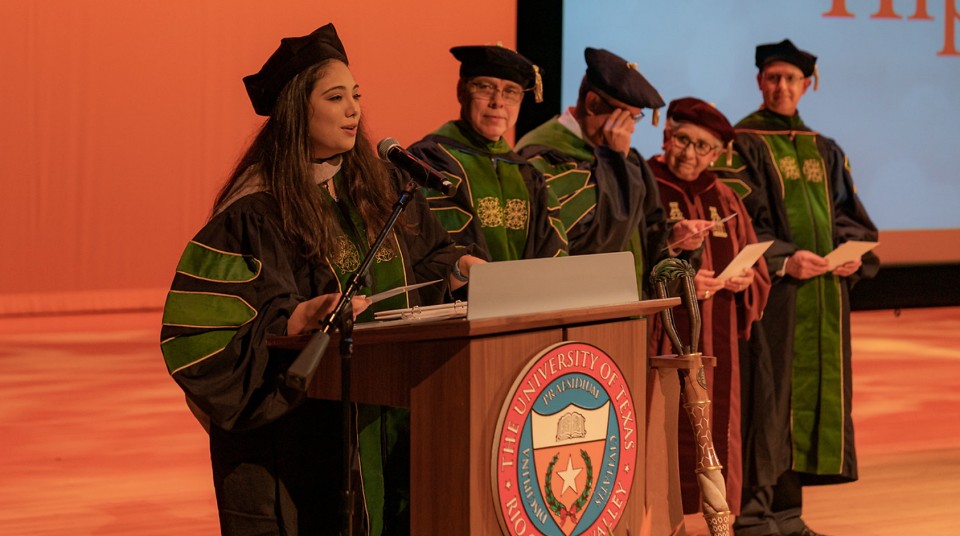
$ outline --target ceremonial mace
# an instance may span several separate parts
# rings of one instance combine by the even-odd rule
[[[701,321],[694,283],[695,272],[688,262],[670,257],[655,265],[650,277],[658,298],[667,298],[667,281],[681,280],[681,299],[688,312],[690,328],[691,345],[685,345],[680,341],[671,308],[664,309],[661,313],[664,328],[680,358],[690,362],[690,369],[678,368],[683,405],[691,424],[697,445],[697,457],[696,474],[701,494],[702,509],[711,536],[728,536],[730,511],[725,494],[725,484],[721,471],[722,467],[715,451],[711,433],[711,413],[705,373],[701,353],[697,351],[701,327]],[[691,378],[691,371],[695,371],[696,378]]]

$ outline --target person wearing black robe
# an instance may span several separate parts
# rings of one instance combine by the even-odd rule
[[[388,217],[404,179],[376,157],[363,131],[358,90],[334,26],[330,23],[303,37],[285,38],[258,73],[243,79],[256,112],[268,118],[216,199],[212,216],[185,248],[164,307],[161,347],[167,368],[210,435],[211,460],[222,534],[308,535],[339,534],[341,524],[344,457],[340,402],[307,399],[305,392],[286,386],[285,376],[296,355],[269,347],[270,338],[313,331],[334,307],[347,282]],[[452,273],[468,277],[471,264],[478,260],[454,245],[421,196],[415,196],[377,255],[364,294],[417,282],[442,280],[441,285],[399,295],[370,307],[363,295],[352,300],[355,314],[367,315],[375,308],[403,307],[435,302],[463,282]],[[403,437],[409,425],[404,410],[358,405],[357,410],[360,488],[354,524],[368,534],[408,534],[408,458]]]
[[[653,124],[658,124],[659,108],[665,104],[658,92],[637,69],[636,65],[607,50],[587,47],[584,53],[587,68],[581,84],[576,104],[523,136],[517,143],[518,152],[547,176],[547,183],[560,204],[558,216],[564,225],[571,255],[629,251],[633,252],[639,290],[644,297],[650,296],[649,272],[657,262],[667,256],[667,239],[670,232],[682,232],[687,222],[668,222],[660,200],[655,179],[643,157],[630,144],[635,125],[644,117],[643,109],[654,109]],[[677,235],[671,237],[671,243],[683,238]]]
[[[533,91],[537,103],[543,99],[538,68],[522,55],[502,46],[458,46],[450,51],[461,63],[456,93],[461,106],[460,119],[448,122],[409,147],[409,151],[448,178],[457,190],[448,195],[425,187],[424,192],[434,213],[459,245],[476,245],[478,254],[490,261],[499,261],[564,256],[568,249],[565,229],[556,214],[558,205],[541,172],[516,153],[503,136],[515,126],[525,91]]]
[[[742,511],[735,524],[736,534],[748,536],[778,534],[808,536],[817,534],[802,521],[802,486],[848,482],[858,479],[852,418],[852,382],[849,290],[857,280],[874,276],[880,264],[874,253],[832,268],[824,257],[842,243],[853,240],[876,241],[879,234],[856,193],[847,157],[835,142],[804,125],[797,111],[798,103],[817,76],[816,57],[786,41],[761,45],[756,48],[757,84],[763,96],[763,106],[736,124],[735,152],[731,161],[715,169],[727,184],[740,193],[751,216],[759,241],[773,240],[765,255],[772,282],[769,303],[756,335],[763,335],[771,355],[774,390],[773,404],[762,409],[776,418],[772,428],[757,432],[771,435],[769,466],[756,468],[769,474],[757,475],[762,484],[745,490]],[[744,420],[756,414],[756,408],[743,407]],[[784,442],[780,430],[790,430]]]
[[[566,229],[571,255],[630,250],[634,252],[639,281],[652,265],[660,249],[664,246],[666,222],[652,175],[643,158],[630,144],[633,127],[643,116],[643,108],[659,108],[664,104],[656,90],[631,63],[603,49],[586,48],[585,55],[587,67],[576,105],[525,134],[517,143],[517,151],[548,177],[548,183],[560,203],[559,216]]]

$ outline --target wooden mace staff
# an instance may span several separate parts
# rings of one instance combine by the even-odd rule
[[[668,294],[666,286],[668,281],[681,280],[681,299],[688,312],[690,328],[690,345],[684,345],[680,340],[671,308],[665,309],[661,313],[664,328],[680,358],[691,361],[690,369],[678,369],[684,407],[692,427],[697,442],[697,459],[696,474],[701,494],[702,508],[711,536],[728,536],[730,511],[725,494],[725,484],[721,471],[722,467],[715,451],[711,431],[711,412],[704,367],[698,347],[701,325],[701,320],[694,282],[695,271],[688,262],[670,257],[655,265],[650,277],[659,298],[666,298]],[[696,371],[695,381],[691,381],[691,371]]]

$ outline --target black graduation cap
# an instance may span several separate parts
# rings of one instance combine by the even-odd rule
[[[536,102],[542,102],[542,83],[538,67],[525,57],[514,51],[502,46],[476,45],[478,46],[460,46],[449,49],[454,57],[461,62],[459,74],[461,78],[469,78],[479,76],[488,76],[512,81],[520,85],[524,89],[533,88]]]
[[[814,74],[816,66],[817,57],[805,51],[798,49],[789,39],[785,39],[778,43],[763,44],[756,47],[755,62],[758,69],[762,70],[766,64],[775,61],[783,61],[797,66],[802,72],[805,77],[809,77]]]
[[[586,74],[587,79],[596,87],[608,95],[628,105],[640,108],[650,108],[655,110],[653,124],[658,124],[659,109],[665,104],[659,93],[645,78],[637,69],[637,64],[628,62],[619,56],[606,50],[587,47],[584,52],[587,67]]]
[[[348,64],[346,53],[333,24],[329,23],[319,28],[306,36],[282,38],[279,46],[262,67],[258,73],[244,77],[243,81],[250,99],[258,115],[267,116],[271,115],[277,99],[284,86],[299,73],[311,66],[329,59],[336,59]]]

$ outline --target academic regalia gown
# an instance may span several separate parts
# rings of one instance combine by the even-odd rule
[[[649,297],[650,284],[647,275],[655,264],[664,257],[668,227],[654,177],[646,163],[634,148],[626,156],[605,146],[593,147],[555,117],[524,135],[516,146],[520,154],[547,176],[547,182],[560,203],[559,216],[565,226],[570,246],[570,255],[628,251],[634,252],[638,282],[645,296]]]
[[[753,325],[761,316],[769,293],[770,283],[765,261],[761,258],[755,268],[757,272],[752,284],[742,292],[736,293],[724,289],[699,302],[702,321],[700,351],[705,355],[717,357],[716,367],[706,368],[711,403],[713,444],[723,468],[727,501],[733,513],[738,514],[742,483],[740,411],[740,341],[748,340]],[[739,197],[730,189],[718,181],[712,172],[706,170],[694,181],[685,181],[675,176],[664,162],[655,157],[647,161],[657,179],[661,200],[671,221],[686,219],[714,220],[718,225],[706,237],[697,269],[715,270],[717,276],[747,244],[758,242],[748,215]],[[697,455],[696,444],[686,413],[681,411],[678,427],[681,488],[685,513],[697,513],[700,508],[699,486],[695,474]],[[654,320],[654,333],[650,340],[650,355],[662,355],[676,353],[657,315]],[[674,308],[674,317],[679,333],[689,333],[689,320],[686,309]],[[718,222],[735,213],[734,218],[724,223]]]
[[[261,191],[242,196],[213,217],[189,243],[180,260],[164,311],[161,346],[169,372],[204,418],[208,418],[213,473],[223,534],[335,534],[339,531],[343,464],[340,403],[311,399],[285,386],[283,375],[297,354],[267,348],[267,338],[286,335],[287,320],[299,303],[321,294],[341,292],[349,275],[365,254],[367,241],[362,229],[346,221],[362,224],[348,201],[341,196],[338,206],[344,233],[339,250],[318,261],[305,257],[299,244],[291,242],[283,228],[277,203],[270,193]],[[445,293],[445,282],[457,258],[463,255],[431,214],[423,197],[415,196],[404,212],[408,225],[403,231],[397,226],[372,267],[373,293],[402,284],[444,279],[423,296],[414,291],[374,305],[386,308],[429,303]],[[361,455],[363,504],[357,510],[366,514],[365,524],[374,535],[405,511],[407,497],[393,495],[379,464],[389,473],[395,459],[402,473],[408,462],[397,441],[397,426],[403,426],[403,417],[375,406],[360,406],[358,414]]]
[[[449,178],[458,190],[450,197],[429,188],[422,188],[435,215],[459,245],[476,245],[480,254],[493,261],[563,256],[567,254],[567,239],[563,225],[554,214],[557,204],[541,173],[513,151],[503,138],[496,142],[489,141],[478,134],[463,120],[449,122],[407,149]]]
[[[761,483],[775,482],[783,465],[799,473],[804,484],[847,482],[858,479],[852,419],[852,393],[849,289],[858,279],[875,275],[880,261],[870,252],[863,257],[863,267],[854,275],[843,278],[829,274],[801,281],[782,273],[785,260],[798,249],[810,250],[822,257],[847,240],[877,240],[877,230],[856,194],[847,159],[837,143],[806,127],[798,115],[787,117],[768,110],[758,110],[736,125],[735,151],[728,166],[723,156],[715,170],[741,197],[752,218],[759,241],[775,241],[765,255],[773,284],[762,326],[771,355],[771,368],[774,374],[774,406],[767,410],[776,414],[777,427],[790,429],[790,442],[769,455],[772,462],[757,478]],[[766,443],[775,448],[784,444],[774,439]]]

